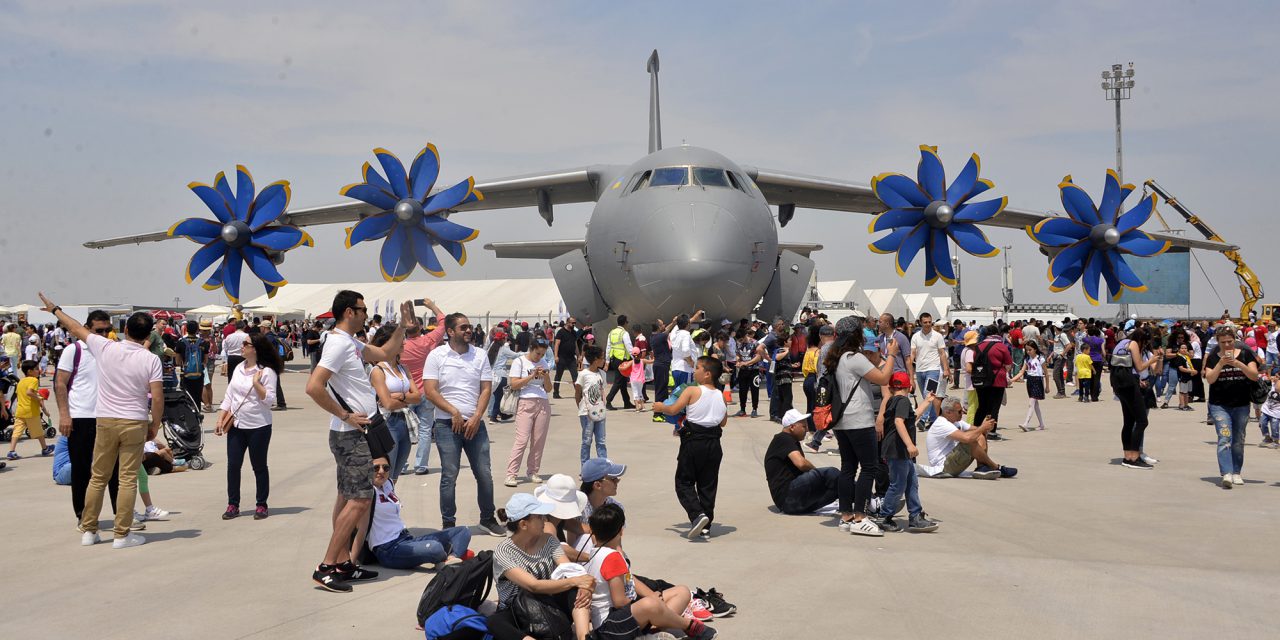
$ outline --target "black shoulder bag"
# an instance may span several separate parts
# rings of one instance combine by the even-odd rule
[[[388,457],[395,445],[384,416],[376,409],[369,417],[370,422],[364,427],[363,432],[370,451],[371,458]],[[331,385],[327,385],[330,391],[343,409],[350,413],[354,413],[352,409]]]

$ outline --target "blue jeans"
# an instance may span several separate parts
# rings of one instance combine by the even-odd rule
[[[1274,440],[1280,439],[1280,418],[1269,417],[1266,413],[1262,413],[1259,422],[1263,437],[1270,437]]]
[[[1246,426],[1250,413],[1249,405],[1238,407],[1225,407],[1218,405],[1209,405],[1209,412],[1217,434],[1217,456],[1220,474],[1240,473],[1243,465]]]
[[[586,463],[590,456],[591,443],[594,435],[596,453],[596,457],[607,458],[605,420],[593,421],[586,415],[579,415],[582,432],[582,436],[580,456],[582,465]]]
[[[915,463],[909,459],[887,459],[890,478],[889,487],[883,501],[881,516],[886,517],[891,516],[899,501],[905,492],[909,516],[913,518],[921,515],[922,509],[918,494],[918,477]]]
[[[836,500],[838,496],[839,469],[834,467],[821,467],[806,471],[791,481],[784,504],[776,505],[786,515],[800,515],[810,513]]]
[[[504,388],[508,383],[507,377],[503,376],[492,387],[493,390],[489,407],[489,419],[494,422],[498,419],[500,411],[499,410],[504,393]]]
[[[1166,367],[1166,371],[1164,376],[1164,391],[1162,395],[1162,404],[1167,404],[1175,393],[1177,393],[1178,377],[1178,372],[1176,367]],[[1158,396],[1161,393],[1157,392]]]
[[[460,468],[461,456],[464,451],[477,484],[477,500],[482,523],[495,520],[494,489],[490,461],[490,443],[484,421],[480,421],[477,432],[470,440],[465,439],[462,434],[453,432],[451,419],[434,421],[434,439],[440,456],[442,471],[439,488],[439,496],[441,516],[447,528],[452,527],[456,521],[455,486]]]
[[[393,483],[397,480],[403,467],[407,462],[412,445],[409,440],[408,421],[403,412],[395,411],[386,415],[386,422],[394,443],[392,450],[388,454],[388,461],[391,467],[389,476]]]
[[[940,370],[935,370],[931,371],[916,371],[916,378],[917,390],[922,400],[927,399],[927,393],[925,390],[927,380],[937,380],[939,383],[939,398],[943,397],[942,388],[942,374]],[[919,419],[923,421],[926,425],[931,425],[936,417],[932,403],[925,403],[925,408]],[[914,428],[916,425],[907,425],[908,428]]]
[[[430,401],[423,399],[414,409],[418,422],[417,434],[418,438],[418,447],[415,462],[415,467],[428,468],[432,440],[433,442],[433,427],[435,411],[434,405]]]
[[[444,530],[415,537],[406,529],[401,532],[399,538],[371,548],[381,566],[393,569],[412,569],[426,563],[439,564],[449,556],[462,557],[469,545],[472,536],[468,527],[453,527]]]

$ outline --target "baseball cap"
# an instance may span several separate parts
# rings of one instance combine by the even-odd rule
[[[594,340],[594,334],[590,333],[589,333],[584,336],[584,340]]]
[[[583,464],[581,472],[581,478],[583,482],[594,482],[602,479],[606,477],[620,477],[625,473],[627,466],[623,464],[616,463],[607,458],[593,458],[588,460]]]
[[[846,316],[838,321],[835,326],[835,330],[836,334],[841,335],[851,334],[862,328],[862,324],[861,320],[853,316]]]
[[[889,385],[892,388],[909,388],[911,385],[910,379],[905,371],[899,371],[892,374]]]
[[[784,428],[789,427],[808,418],[811,414],[803,414],[795,409],[789,409],[784,415],[781,420],[781,423]]]
[[[631,350],[631,355],[636,356],[640,355],[641,351],[642,350],[638,347],[633,347]]]
[[[969,346],[977,343],[979,335],[977,331],[970,330],[964,334],[964,345]]]
[[[505,333],[499,330],[494,333],[494,341],[504,341],[507,337]]]
[[[517,493],[510,498],[505,507],[508,520],[514,522],[535,514],[548,515],[555,509],[554,505],[540,501],[533,495],[526,493]]]
[[[834,335],[835,331],[831,325],[822,325],[819,329],[819,336],[829,336]]]

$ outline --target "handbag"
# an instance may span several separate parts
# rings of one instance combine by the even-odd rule
[[[512,389],[509,384],[503,387],[503,396],[499,406],[499,413],[510,416],[515,414],[519,398],[517,391]]]
[[[363,432],[370,451],[370,458],[387,458],[395,445],[384,416],[378,410],[369,416],[369,423],[364,427]],[[349,413],[355,413],[331,385],[327,385],[341,407]]]
[[[522,589],[509,605],[518,627],[528,635],[539,640],[573,640],[573,625],[565,614],[553,604],[550,597],[532,594]]]

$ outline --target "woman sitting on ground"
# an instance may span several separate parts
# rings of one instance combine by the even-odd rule
[[[590,630],[590,607],[595,581],[588,575],[553,579],[552,574],[558,567],[569,563],[556,539],[545,532],[546,516],[554,510],[554,506],[540,501],[531,494],[517,493],[512,496],[503,510],[499,510],[498,517],[506,520],[511,536],[499,543],[493,554],[493,573],[498,593],[498,611],[487,619],[489,630],[496,640],[523,640],[529,636],[519,627],[511,609],[512,602],[523,592],[538,596],[550,596],[554,606],[573,620],[576,639],[584,640]]]
[[[414,537],[406,527],[401,515],[401,504],[395,493],[394,482],[390,478],[393,467],[386,458],[377,458],[373,460],[374,470],[374,496],[371,522],[367,536],[368,545],[380,565],[393,569],[412,569],[428,563],[434,564],[449,563],[464,560],[474,555],[468,548],[471,538],[470,528],[459,526]]]
[[[590,561],[589,552],[582,552],[574,547],[590,537],[583,516],[584,508],[589,504],[586,494],[578,490],[578,486],[570,476],[562,474],[555,474],[550,477],[545,484],[536,488],[534,494],[537,499],[553,507],[553,511],[546,516],[545,532],[554,537],[561,543],[562,550],[570,561],[584,563]]]

